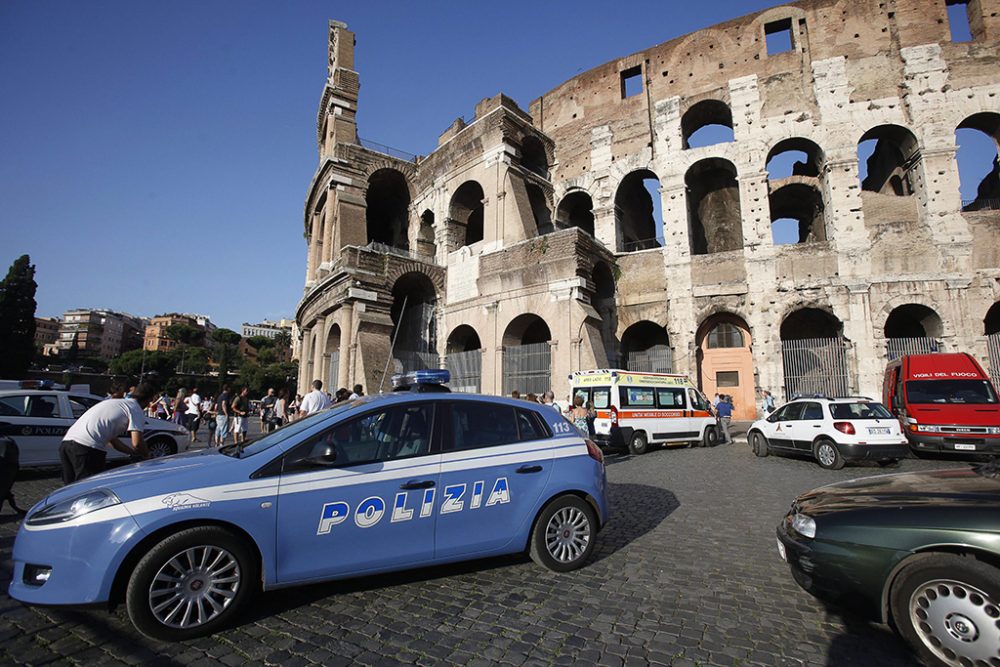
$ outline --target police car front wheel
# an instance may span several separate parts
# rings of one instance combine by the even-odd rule
[[[559,572],[567,572],[581,567],[588,558],[594,547],[594,537],[596,533],[596,518],[592,507],[584,500],[576,496],[567,495],[557,498],[543,509],[534,527],[529,551],[532,559],[537,563],[549,569]]]
[[[126,594],[126,605],[129,617],[138,630],[148,637],[168,641],[176,641],[212,633],[235,616],[246,601],[253,595],[258,577],[258,564],[243,539],[218,526],[201,526],[180,531],[153,546],[139,562],[129,578]]]

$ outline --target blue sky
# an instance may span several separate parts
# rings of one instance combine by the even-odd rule
[[[477,101],[503,90],[522,105],[586,69],[683,34],[776,4],[769,1],[718,1],[713,3],[631,2],[610,12],[608,2],[298,2],[191,0],[166,2],[6,0],[0,3],[0,156],[0,264],[4,270],[19,254],[28,253],[37,267],[39,315],[57,315],[72,307],[106,307],[148,316],[169,311],[203,312],[222,325],[237,329],[241,322],[293,315],[304,281],[306,247],[302,237],[303,198],[317,163],[314,119],[326,72],[327,18],[345,21],[357,35],[356,66],[361,75],[360,136],[413,153],[430,153],[440,133],[458,116],[470,116]]]

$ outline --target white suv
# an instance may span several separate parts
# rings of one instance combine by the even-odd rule
[[[782,406],[768,416],[753,423],[748,432],[748,441],[754,453],[759,457],[775,454],[800,454],[812,457],[825,469],[841,469],[846,461],[863,460],[876,460],[881,465],[888,465],[908,456],[909,446],[898,421],[881,403],[865,397],[831,398],[798,398]]]
[[[56,390],[11,389],[0,391],[0,435],[12,438],[18,446],[21,467],[60,465],[59,447],[63,437],[71,425],[89,408],[104,399],[96,395]],[[146,417],[144,429],[144,437],[153,457],[165,456],[187,450],[190,441],[187,430],[172,422]],[[108,460],[128,458],[122,452],[108,450]],[[122,441],[130,445],[131,441],[123,435]]]

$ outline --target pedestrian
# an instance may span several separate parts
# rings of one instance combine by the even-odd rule
[[[353,386],[353,391],[349,397],[349,400],[354,400],[363,396],[364,396],[363,387],[360,383]]]
[[[205,420],[209,432],[208,437],[208,446],[211,447],[215,445],[215,434],[217,425],[216,420],[215,402],[213,396],[208,396],[202,400],[200,407],[203,422]]]
[[[165,390],[160,392],[159,397],[154,399],[150,404],[150,413],[153,417],[164,420],[168,419],[170,412],[170,400]]]
[[[526,396],[526,400],[529,402],[533,403],[537,403],[539,402],[537,397],[536,394],[529,392]]]
[[[23,516],[27,513],[17,505],[12,489],[19,470],[19,448],[14,440],[6,436],[0,436],[0,510],[5,500],[17,514]]]
[[[298,414],[299,418],[308,416],[329,408],[332,404],[327,396],[322,390],[323,385],[322,381],[317,379],[312,382],[313,391],[309,392],[302,400],[298,410]],[[362,386],[356,385],[354,390],[360,390]]]
[[[187,421],[186,416],[187,409],[186,402],[187,395],[185,388],[180,388],[177,393],[172,403],[172,410],[170,418],[173,423],[180,425],[185,426]]]
[[[349,400],[351,393],[347,388],[341,388],[336,391],[335,397],[335,402],[340,403]]]
[[[554,392],[550,390],[543,393],[542,399],[541,403],[550,407],[560,413],[562,412],[561,407],[556,403],[555,398]]]
[[[770,391],[764,389],[763,394],[763,408],[765,413],[769,414],[775,411],[775,402],[773,397]]]
[[[715,393],[712,400],[711,399],[711,404],[713,411],[715,411],[721,399],[720,395],[719,393]]]
[[[222,447],[225,443],[230,431],[230,420],[232,416],[231,409],[231,400],[230,387],[224,384],[223,389],[216,402],[216,429],[215,433],[216,439],[215,443],[217,447]]]
[[[276,428],[279,428],[288,422],[288,389],[283,387],[279,392],[274,407],[274,419],[273,423]]]
[[[233,426],[234,440],[235,444],[242,444],[246,442],[250,409],[250,402],[248,397],[249,389],[244,386],[239,392],[237,396],[231,401],[231,410],[234,416],[234,422]]]
[[[723,436],[723,444],[728,444],[732,443],[732,438],[730,432],[730,427],[733,409],[733,405],[728,396],[722,396],[716,407],[716,411],[718,416]]]
[[[185,426],[188,430],[190,435],[190,441],[192,444],[198,442],[197,433],[201,419],[201,406],[202,400],[197,387],[193,387],[191,393],[185,400],[185,404],[186,410],[185,414],[186,422]]]
[[[125,398],[126,396],[125,389],[120,383],[116,382],[111,385],[109,390],[107,398]]]
[[[301,394],[295,394],[294,398],[290,402],[288,407],[288,411],[289,419],[293,420],[298,418],[299,409],[301,405],[303,398]]]
[[[260,400],[260,416],[262,432],[269,433],[274,427],[273,421],[274,415],[274,406],[277,400],[274,388],[269,388],[266,395]]]
[[[104,471],[108,447],[142,459],[150,458],[143,436],[145,421],[141,406],[148,401],[152,391],[148,385],[140,384],[133,393],[133,399],[107,399],[92,406],[75,422],[68,429],[59,448],[63,483],[68,484]],[[131,437],[132,447],[121,442],[118,437],[127,432]]]
[[[570,411],[569,417],[573,424],[583,434],[588,434],[588,412],[584,405],[584,397],[578,394],[574,399],[573,403],[574,407]]]
[[[517,390],[512,390],[510,396],[514,399],[520,399],[520,392]]]

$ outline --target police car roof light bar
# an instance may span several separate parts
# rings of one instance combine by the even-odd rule
[[[391,379],[394,391],[410,391],[425,392],[429,391],[446,392],[451,391],[445,386],[450,380],[450,372],[446,369],[424,369],[393,375]]]

